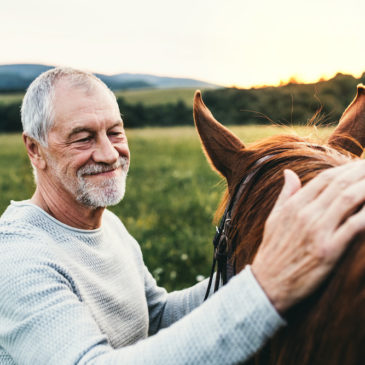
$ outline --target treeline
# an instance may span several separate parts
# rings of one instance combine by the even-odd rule
[[[151,105],[146,106],[142,103],[132,104],[127,103],[123,98],[118,97],[117,100],[126,128],[134,128],[152,126],[169,126],[192,125],[192,108],[187,106],[184,101],[178,101],[175,103],[171,103]]]
[[[175,103],[170,103],[147,106],[141,103],[133,104],[126,103],[126,101],[122,98],[117,98],[118,103],[126,128],[134,128],[150,126],[167,126],[192,125],[192,108],[187,106],[183,101],[178,101]],[[20,115],[21,102],[16,102],[0,103],[0,132],[17,132],[22,130]]]
[[[311,84],[303,84],[291,83],[278,87],[267,87],[247,89],[225,89],[206,92],[203,96],[205,102],[211,109],[216,118],[226,124],[279,124],[283,125],[294,124],[306,125],[312,122],[322,125],[329,125],[339,120],[344,110],[355,96],[357,83],[365,83],[365,73],[359,78],[339,73],[332,79]]]
[[[278,87],[266,87],[246,89],[229,88],[205,91],[203,95],[204,101],[211,109],[216,118],[225,124],[235,124],[239,125],[250,124],[306,124],[314,119],[321,125],[327,125],[338,121],[343,111],[356,94],[356,84],[365,82],[365,73],[358,79],[350,75],[338,74],[333,78],[327,81],[321,81],[314,84],[298,84],[294,82]],[[148,126],[167,126],[192,125],[192,105],[186,105],[182,100],[175,103],[163,103],[156,105],[146,105],[142,103],[132,104],[128,103],[122,98],[118,98],[118,103],[127,128],[132,128]],[[15,132],[21,130],[20,115],[20,101],[11,103],[0,103],[0,132]]]

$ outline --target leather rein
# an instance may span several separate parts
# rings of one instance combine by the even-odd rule
[[[246,186],[255,174],[257,173],[261,166],[259,165],[274,155],[268,155],[257,160],[253,166],[257,166],[252,172],[242,178],[240,182],[237,186],[228,204],[227,205],[218,227],[216,227],[216,232],[213,241],[214,250],[212,266],[208,285],[204,300],[205,301],[209,296],[215,271],[216,271],[216,275],[214,287],[214,293],[220,288],[220,282],[224,285],[236,274],[235,269],[235,261],[233,256],[235,248],[234,242],[230,243],[230,234],[232,230],[232,226],[231,222],[232,212],[235,208],[239,199],[243,192]]]

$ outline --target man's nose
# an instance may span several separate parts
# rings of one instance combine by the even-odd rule
[[[119,155],[118,151],[113,144],[109,139],[107,135],[100,137],[98,141],[95,146],[95,149],[93,153],[93,160],[96,162],[102,163],[111,164],[115,163],[118,159]]]

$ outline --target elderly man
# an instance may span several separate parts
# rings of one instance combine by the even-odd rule
[[[286,322],[279,316],[313,290],[328,273],[352,237],[365,227],[364,211],[360,210],[340,225],[328,221],[321,232],[314,232],[304,223],[302,232],[295,232],[293,223],[301,209],[326,213],[327,200],[331,199],[340,201],[338,215],[344,218],[365,200],[365,163],[359,162],[340,167],[319,176],[302,189],[295,174],[287,171],[284,188],[267,222],[263,244],[253,264],[234,277],[226,286],[202,304],[206,281],[184,291],[167,294],[165,290],[158,287],[144,264],[140,248],[117,217],[104,207],[118,203],[123,197],[129,162],[129,150],[122,120],[114,95],[100,80],[90,74],[70,69],[53,69],[39,76],[27,90],[22,107],[23,139],[36,176],[36,191],[30,200],[11,203],[0,220],[0,364],[114,364],[118,363],[163,364],[235,363],[245,361],[266,342]],[[313,248],[310,252],[303,243],[310,242]],[[303,218],[309,222],[310,213]]]

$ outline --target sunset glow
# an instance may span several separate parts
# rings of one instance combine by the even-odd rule
[[[3,3],[0,15],[0,64],[17,63],[38,63],[56,65],[65,65],[108,74],[128,72],[195,78],[227,86],[276,85],[293,77],[299,81],[311,82],[332,77],[338,72],[347,73],[359,76],[365,71],[365,49],[363,45],[363,15],[365,11],[365,1],[349,0],[345,2],[337,0],[309,0],[305,2],[289,0],[251,2],[239,0],[220,1],[216,0],[188,0],[176,2],[165,0],[146,1],[94,0],[66,0],[62,1],[36,0],[32,1],[14,0]]]

